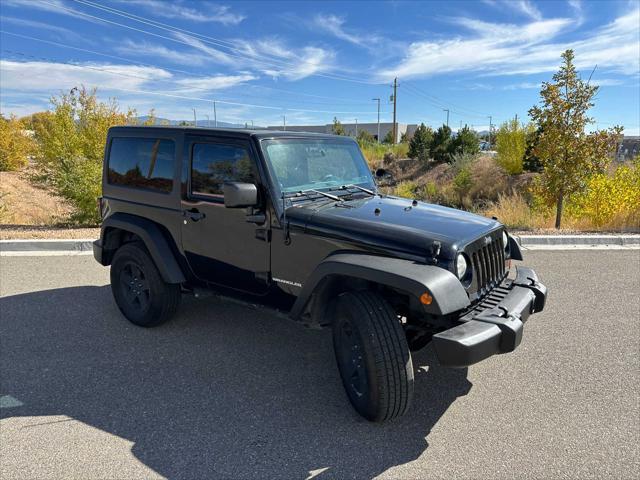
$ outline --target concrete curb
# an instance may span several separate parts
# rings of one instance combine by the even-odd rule
[[[632,248],[636,247],[640,247],[640,235],[634,234],[608,235],[599,235],[514,235],[514,237],[522,247],[526,248],[531,247],[601,247],[612,246]]]
[[[640,249],[640,235],[635,234],[627,235],[514,235],[514,237],[524,249],[556,249],[579,248],[625,248]],[[0,254],[10,254],[48,252],[61,254],[68,253],[91,253],[94,239],[26,239],[24,240],[0,240]]]
[[[0,253],[19,252],[92,252],[92,244],[95,239],[25,239],[23,240],[0,240]]]

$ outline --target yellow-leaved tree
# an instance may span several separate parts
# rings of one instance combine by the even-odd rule
[[[34,154],[35,150],[35,144],[30,134],[26,129],[26,125],[14,116],[6,118],[0,115],[0,171],[12,171],[19,170],[27,164],[29,156]]]
[[[101,193],[101,177],[103,157],[107,132],[110,127],[130,123],[134,117],[134,111],[121,112],[114,98],[105,103],[97,100],[96,89],[88,90],[83,86],[79,88],[74,88],[68,93],[52,98],[53,112],[49,115],[41,117],[38,122],[34,122],[35,137],[39,145],[39,154],[37,158],[41,179],[49,185],[74,208],[73,221],[82,224],[97,224],[99,220],[96,199]]]
[[[594,105],[593,100],[599,88],[579,78],[573,62],[574,56],[573,50],[566,50],[562,55],[563,63],[551,82],[544,82],[540,93],[541,99],[540,104],[530,109],[529,113],[535,123],[539,133],[533,151],[540,161],[543,169],[539,183],[541,193],[551,203],[555,203],[556,209],[555,227],[560,229],[564,201],[567,197],[584,191],[591,176],[604,172],[610,162],[622,132],[622,128],[617,126],[607,130],[601,130],[587,133],[586,127],[594,121],[586,113]]]

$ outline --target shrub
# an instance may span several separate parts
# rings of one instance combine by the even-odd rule
[[[459,204],[467,207],[470,206],[471,202],[467,195],[469,191],[473,184],[473,180],[471,170],[469,167],[465,167],[458,171],[453,181],[453,186],[458,196]]]
[[[372,144],[362,145],[361,150],[371,169],[379,168],[384,160],[385,163],[390,159],[392,163],[396,159],[407,157],[408,145],[406,144],[399,144],[393,145],[373,143]]]
[[[21,169],[28,163],[28,157],[35,152],[35,144],[31,136],[25,130],[24,124],[13,116],[7,119],[0,115],[0,171],[13,171]]]
[[[415,182],[402,182],[396,186],[394,191],[394,195],[405,198],[409,198],[411,199],[416,198],[417,193],[419,188]]]
[[[339,135],[343,136],[347,134],[343,126],[339,120],[335,117],[334,117],[332,129],[332,133],[335,135]]]
[[[375,139],[372,134],[371,134],[367,131],[363,129],[361,129],[358,133],[357,137],[357,141],[360,146],[362,147],[362,146],[374,143]]]
[[[127,124],[133,118],[133,112],[121,113],[115,100],[105,103],[97,101],[96,90],[89,91],[82,87],[72,89],[69,94],[64,94],[51,100],[55,111],[50,117],[36,126],[36,138],[40,148],[37,161],[41,171],[41,180],[53,188],[57,194],[69,201],[74,210],[72,220],[84,224],[96,224],[99,220],[96,201],[101,192],[101,176],[103,155],[107,132],[111,126]]]
[[[636,159],[633,163],[616,168],[613,174],[599,173],[592,176],[588,181],[584,191],[569,198],[567,206],[567,214],[578,219],[587,219],[594,227],[599,228],[606,226],[613,226],[617,228],[624,226],[639,228],[640,224],[640,160]]]

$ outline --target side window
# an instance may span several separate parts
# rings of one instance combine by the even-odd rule
[[[219,196],[223,195],[223,184],[227,181],[254,183],[256,176],[253,162],[247,149],[241,146],[209,143],[194,143],[192,150],[191,173],[191,193],[198,195],[210,195]]]
[[[175,143],[171,140],[164,139],[142,138],[123,137],[112,139],[108,162],[108,180],[110,184],[167,192],[172,191],[175,160]]]

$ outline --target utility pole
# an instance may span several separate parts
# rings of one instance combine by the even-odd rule
[[[217,129],[217,117],[216,106],[216,102],[214,99],[213,104],[214,121],[214,125]]]
[[[204,115],[207,119],[207,127],[210,127],[210,119],[209,115],[205,114]]]
[[[446,121],[446,125],[448,128],[449,124],[449,118],[450,110],[448,109],[443,109],[444,112],[445,110],[447,114]]]
[[[519,115],[515,114],[515,122],[517,126],[518,120],[518,116]]]
[[[283,117],[283,130],[286,131],[286,115],[281,116]]]
[[[374,98],[373,101],[377,101],[377,142],[379,143],[381,142],[380,137],[380,98]]]
[[[397,76],[394,80],[393,89],[393,137],[392,144],[396,144],[397,138],[397,126],[396,122],[397,116]]]
[[[492,116],[489,116],[489,148],[491,148],[492,140]]]
[[[197,123],[196,110],[195,108],[191,109],[193,110],[194,118],[194,127],[197,127]]]

